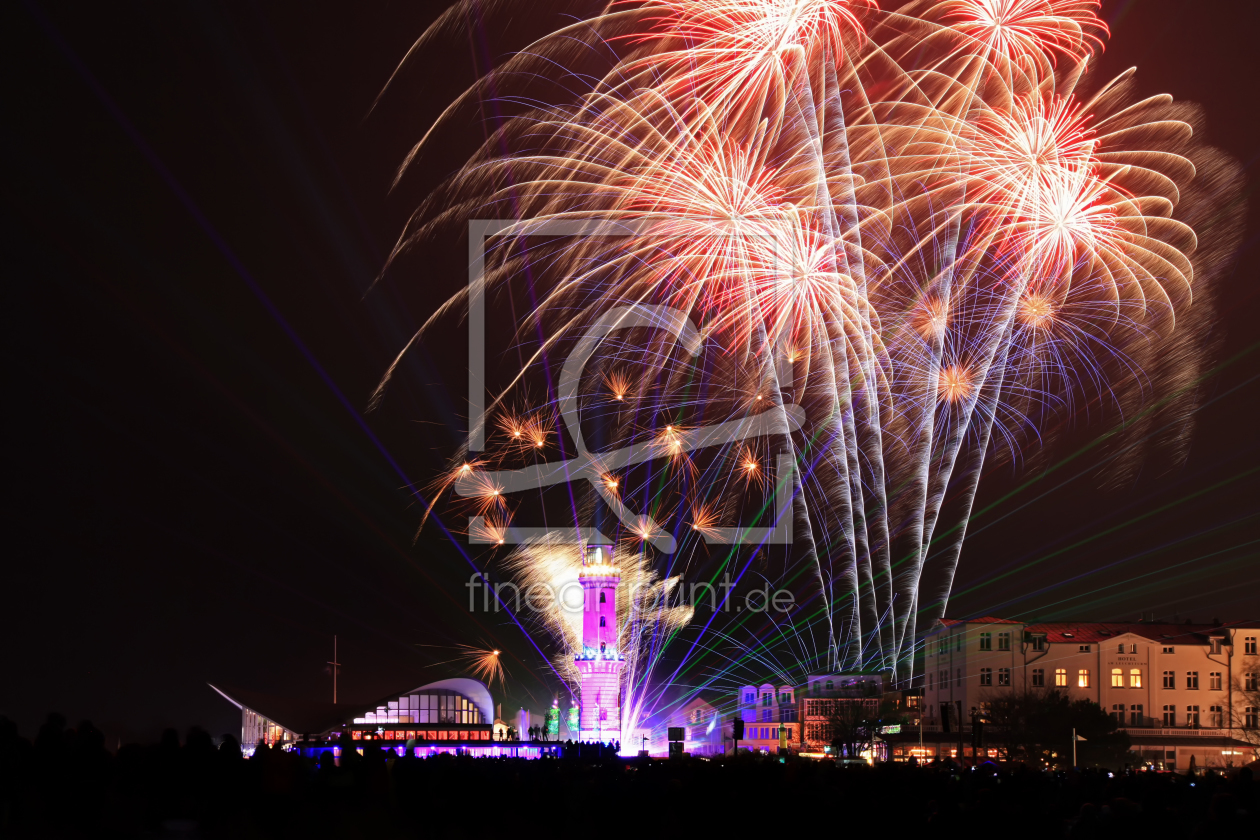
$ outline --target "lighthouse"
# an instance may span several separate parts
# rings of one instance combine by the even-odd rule
[[[582,545],[579,578],[584,596],[582,650],[575,658],[580,685],[579,740],[607,742],[621,739],[621,714],[620,675],[625,660],[619,650],[619,629],[616,594],[620,576],[611,545]]]

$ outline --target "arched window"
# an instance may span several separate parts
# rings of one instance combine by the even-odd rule
[[[828,680],[825,685],[825,689],[829,691],[834,689],[834,684],[832,680]]]
[[[601,653],[606,651],[606,643],[601,641],[600,645],[600,649]]]
[[[599,625],[601,627],[605,627],[606,625],[606,617],[604,616],[600,616]]]
[[[606,594],[604,591],[600,591],[599,596],[599,603],[606,603]]]

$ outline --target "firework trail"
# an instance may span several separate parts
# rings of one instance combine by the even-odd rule
[[[435,320],[501,288],[527,288],[531,313],[514,338],[523,355],[489,406],[488,447],[472,469],[463,451],[441,485],[457,489],[488,542],[500,542],[515,514],[495,476],[523,475],[577,436],[591,486],[568,495],[565,528],[600,518],[625,542],[623,580],[652,581],[655,602],[626,605],[625,652],[642,658],[627,680],[642,683],[681,619],[659,605],[671,576],[655,577],[649,548],[668,538],[671,570],[701,556],[723,527],[776,517],[775,490],[790,492],[791,543],[777,554],[760,545],[760,572],[790,582],[800,605],[791,634],[803,651],[796,669],[872,667],[911,677],[915,631],[944,611],[982,468],[995,460],[1035,457],[1053,433],[1080,418],[1121,418],[1193,381],[1209,348],[1211,282],[1230,253],[1237,226],[1204,224],[1209,203],[1227,204],[1237,192],[1235,165],[1195,139],[1198,111],[1164,96],[1135,100],[1129,76],[1098,83],[1089,73],[1109,34],[1094,0],[951,0],[893,5],[861,0],[661,0],[603,6],[519,51],[457,100],[407,158],[404,170],[422,156],[434,136],[484,98],[518,105],[456,174],[419,207],[393,253],[401,261],[416,244],[474,218],[520,220],[488,242],[483,282],[439,307]],[[576,552],[532,544],[510,561],[521,581],[576,576]],[[704,452],[677,444],[693,431],[753,417],[769,432],[757,440],[707,441]],[[606,320],[637,306],[682,313],[692,334]],[[556,394],[553,372],[596,326],[574,399]],[[457,5],[415,47],[458,35],[468,9]],[[570,671],[574,624],[547,619]],[[578,223],[578,236],[537,237],[540,223]],[[534,405],[523,400],[525,384],[542,382],[550,395]],[[635,447],[653,458],[616,464],[609,453]],[[780,455],[796,465],[788,479],[767,473]],[[740,569],[750,549],[727,553],[723,568]],[[486,20],[518,4],[479,4]],[[1189,417],[1192,394],[1164,411]],[[552,99],[530,95],[542,78]],[[618,224],[634,236],[606,236]]]

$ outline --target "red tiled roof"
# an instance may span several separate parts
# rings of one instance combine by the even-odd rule
[[[1027,625],[1026,630],[1031,633],[1044,633],[1049,643],[1102,643],[1121,635],[1129,633],[1157,642],[1172,644],[1206,644],[1209,635],[1215,631],[1219,632],[1221,627],[1211,624],[1157,624],[1134,622],[1052,622]]]
[[[1025,624],[1026,631],[1032,633],[1044,633],[1050,643],[1100,643],[1126,633],[1131,633],[1153,641],[1171,644],[1206,644],[1209,636],[1215,634],[1222,634],[1226,627],[1215,624],[1179,624],[1169,623],[1064,621]],[[939,620],[942,626],[998,624],[1024,624],[1018,621],[991,616],[967,619],[943,618]]]
[[[1020,624],[1023,622],[992,616],[986,616],[977,618],[959,619],[944,618],[940,619],[940,623],[946,626],[955,626],[961,624]]]

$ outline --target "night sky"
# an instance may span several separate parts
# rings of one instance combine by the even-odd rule
[[[422,511],[407,485],[426,485],[464,435],[461,338],[432,341],[410,356],[385,410],[367,414],[367,399],[393,357],[423,319],[464,281],[464,242],[435,243],[432,259],[374,281],[412,208],[481,141],[484,123],[445,143],[392,193],[390,181],[407,151],[451,98],[522,39],[558,24],[539,6],[514,20],[490,15],[479,36],[412,64],[373,111],[372,104],[400,59],[445,4],[365,1],[353,3],[8,4],[3,14],[4,278],[4,575],[0,582],[0,708],[29,734],[49,710],[95,721],[111,740],[153,738],[162,727],[201,724],[216,734],[237,729],[238,713],[205,686],[208,680],[291,696],[329,698],[332,636],[339,635],[342,699],[369,699],[448,675],[453,643],[502,647],[512,677],[507,706],[548,704],[553,691],[531,646],[511,622],[467,614],[467,561],[431,527],[413,542]],[[1256,235],[1260,214],[1248,187],[1248,227],[1237,266],[1218,288],[1219,370],[1206,380],[1189,457],[1179,466],[1154,456],[1134,482],[1102,490],[1092,449],[1037,481],[1001,467],[985,478],[949,613],[1046,618],[1260,619],[1260,305]],[[1137,65],[1139,91],[1196,101],[1207,108],[1209,140],[1242,161],[1253,183],[1259,142],[1254,0],[1120,0],[1103,4],[1113,31],[1099,77]],[[1059,464],[1106,429],[1089,429],[1044,461]]]

